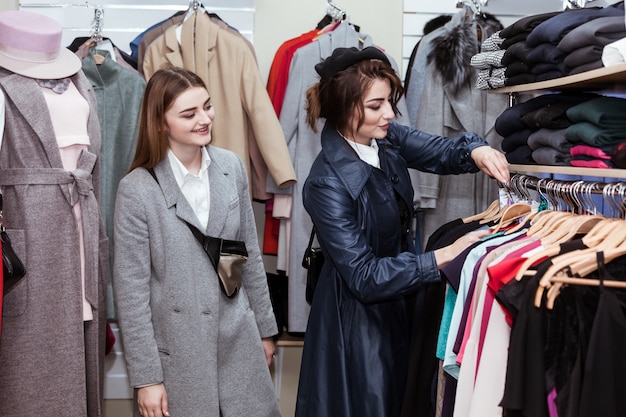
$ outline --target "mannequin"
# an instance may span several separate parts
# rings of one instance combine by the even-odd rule
[[[44,415],[101,417],[102,413],[106,312],[106,282],[108,274],[108,244],[98,208],[100,133],[94,91],[81,70],[81,62],[74,54],[61,46],[62,26],[48,17],[24,11],[0,11],[0,91],[4,128],[0,144],[0,184],[4,199],[4,219],[14,247],[26,266],[27,274],[4,298],[2,339],[0,345],[0,416]]]

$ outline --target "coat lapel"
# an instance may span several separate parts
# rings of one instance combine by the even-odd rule
[[[13,102],[24,118],[31,126],[41,142],[52,168],[63,168],[60,154],[54,132],[51,128],[52,124],[47,106],[40,87],[35,80],[15,74],[0,80],[9,99]]]
[[[164,35],[165,39],[165,46],[164,55],[167,61],[172,65],[178,67],[184,67],[182,54],[180,45],[177,39],[176,32],[177,26],[172,26],[166,30]]]
[[[213,153],[210,145],[208,149],[211,160],[209,167],[210,194],[210,208],[209,219],[207,227],[207,234],[216,237],[222,234],[228,215],[230,204],[233,198],[233,194],[237,192],[232,187],[228,178],[230,174],[222,165]]]
[[[220,236],[223,230],[227,217],[232,196],[234,191],[228,180],[229,173],[219,162],[212,153],[210,145],[208,147],[211,158],[211,163],[208,169],[209,173],[210,191],[210,208],[209,219],[205,234],[216,237]],[[166,158],[155,166],[154,170],[164,195],[168,209],[169,208],[175,207],[176,215],[182,220],[190,223],[200,230],[203,230],[195,213],[178,186],[171,168],[168,158]]]
[[[210,76],[210,72],[211,62],[215,56],[215,48],[217,40],[217,35],[219,28],[215,23],[211,22],[210,17],[205,13],[200,14],[196,13],[194,16],[193,26],[189,25],[183,28],[183,39],[188,40],[183,45],[183,55],[185,59],[186,68],[190,69],[197,73],[211,91],[209,81],[216,78]],[[191,34],[185,35],[185,32],[190,33],[195,33],[195,39]],[[187,59],[186,56],[193,56],[193,61]]]
[[[168,209],[174,208],[177,217],[193,225],[199,229],[203,230],[191,206],[184,196],[177,183],[171,168],[168,157],[166,157],[154,167],[154,171],[164,195]]]

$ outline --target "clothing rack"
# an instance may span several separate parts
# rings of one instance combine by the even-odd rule
[[[488,2],[484,1],[485,2],[481,4],[481,0],[459,0],[456,4],[456,8],[462,8],[466,7],[470,9],[472,12],[474,17],[478,16],[482,14],[482,4],[486,4]]]
[[[555,209],[561,209],[569,211],[575,214],[588,213],[595,213],[595,204],[592,196],[601,195],[603,200],[611,210],[614,217],[626,218],[626,182],[613,182],[607,183],[592,181],[576,180],[570,181],[536,177],[525,174],[512,174],[509,184],[501,186],[508,192],[516,196],[515,200],[531,200],[533,192],[538,193],[541,199],[548,202]]]
[[[145,10],[176,11],[185,10],[186,6],[174,2],[162,3],[155,2],[153,3],[136,3],[128,2],[124,4],[110,3],[112,4],[105,3],[103,4],[101,0],[91,3],[87,0],[79,2],[73,2],[69,1],[66,3],[51,2],[31,3],[20,4],[20,9],[36,9],[55,8],[90,8],[128,10]],[[254,12],[254,7],[243,7],[211,6],[211,10],[217,12]],[[197,3],[201,8],[201,2],[192,0],[188,3]]]
[[[328,0],[326,12],[326,14],[332,17],[333,21],[336,21],[347,20],[347,14],[345,10],[331,1],[332,0]]]
[[[91,37],[96,45],[101,43],[103,38],[102,34],[102,30],[104,18],[104,10],[99,7],[94,9],[94,17],[92,21],[92,30]]]

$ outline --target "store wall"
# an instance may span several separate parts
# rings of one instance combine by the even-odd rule
[[[18,8],[18,0],[2,0],[0,3],[0,11],[3,10],[14,10]]]
[[[320,0],[315,1],[307,0],[255,0],[255,9],[254,45],[258,56],[261,75],[266,79],[269,68],[275,52],[282,42],[315,28],[319,20],[324,17],[328,2]],[[347,12],[348,20],[352,23],[359,26],[362,33],[370,35],[375,43],[383,48],[400,64],[402,57],[402,34],[403,0],[339,0],[335,4]]]

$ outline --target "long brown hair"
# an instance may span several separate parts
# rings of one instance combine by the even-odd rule
[[[200,77],[194,73],[185,69],[176,67],[166,67],[155,72],[149,80],[145,88],[141,109],[137,145],[135,155],[130,167],[130,171],[138,167],[152,168],[167,156],[168,142],[166,131],[165,113],[181,93],[192,87],[202,87],[206,89],[206,86]]]
[[[376,79],[389,80],[391,88],[390,102],[395,115],[400,115],[397,104],[403,93],[402,83],[392,67],[380,60],[363,60],[342,71],[337,72],[332,78],[324,82],[319,82],[308,89],[306,93],[307,105],[307,123],[316,132],[316,125],[319,118],[325,118],[327,124],[345,134],[354,135],[352,123],[354,113],[359,116],[357,129],[362,126],[364,119],[363,97]]]

